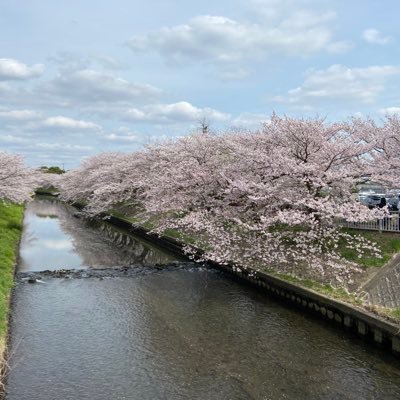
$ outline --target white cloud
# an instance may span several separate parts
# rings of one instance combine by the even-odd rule
[[[134,133],[121,134],[117,134],[113,133],[106,136],[106,140],[114,142],[126,143],[139,142],[140,140],[140,136]]]
[[[101,127],[95,123],[81,120],[78,120],[71,118],[63,116],[56,116],[54,117],[49,117],[40,123],[41,126],[54,129],[77,130],[99,130]]]
[[[52,143],[42,142],[40,143],[35,143],[34,147],[47,150],[60,150],[70,152],[85,152],[93,149],[93,147],[89,146],[73,144],[65,143]]]
[[[25,144],[29,143],[29,140],[25,138],[18,136],[7,134],[0,134],[0,141],[1,143],[10,144]]]
[[[364,30],[362,36],[364,40],[370,43],[382,45],[385,45],[391,42],[392,42],[393,38],[390,36],[384,36],[380,31],[376,29],[371,28],[369,29]]]
[[[340,99],[346,101],[359,101],[365,103],[373,103],[381,93],[385,92],[385,83],[390,78],[400,76],[400,67],[388,65],[384,66],[371,66],[363,68],[350,68],[340,65],[333,65],[324,70],[311,70],[307,75],[305,80],[301,86],[288,91],[287,96],[278,96],[274,98],[276,101],[292,103],[298,103],[310,101],[314,101],[318,102],[327,99]]]
[[[149,119],[149,115],[144,111],[140,110],[136,108],[130,108],[128,109],[121,114],[123,114],[122,116],[130,120],[137,121],[145,121]]]
[[[128,41],[128,46],[135,51],[155,51],[159,53],[169,61],[178,62],[188,61],[197,62],[211,61],[221,65],[264,59],[276,54],[283,55],[302,56],[322,51],[333,52],[345,51],[349,46],[347,42],[333,40],[329,23],[337,17],[334,12],[316,13],[305,11],[295,12],[271,24],[242,23],[226,17],[206,15],[194,17],[185,24],[164,28],[156,32],[141,36],[137,36]]]
[[[104,136],[104,139],[109,142],[116,144],[139,143],[143,143],[144,136],[146,136],[142,134],[144,133],[134,132],[128,127],[124,126],[117,127],[113,132]]]
[[[147,122],[163,122],[167,123],[176,122],[189,122],[197,121],[203,117],[207,117],[210,121],[219,122],[223,122],[229,120],[230,114],[226,113],[207,107],[203,108],[199,108],[185,101],[169,104],[154,104],[145,106],[140,109],[134,108],[127,109],[122,116],[128,120]]]
[[[42,118],[42,114],[36,111],[30,110],[0,110],[0,120],[3,121],[17,122],[24,121],[29,121],[36,120]]]
[[[400,107],[387,107],[379,110],[380,113],[385,115],[389,114],[400,114]]]
[[[246,113],[242,113],[233,119],[231,123],[233,127],[236,127],[250,129],[260,128],[261,124],[261,123],[269,121],[269,115],[264,114],[260,113],[254,113],[244,112]]]
[[[94,103],[92,102],[118,102],[147,99],[158,97],[162,92],[160,89],[148,84],[132,83],[125,79],[108,74],[89,69],[73,70],[63,71],[54,79],[43,85],[41,89],[45,94],[58,97],[67,104],[73,101]]]
[[[68,51],[60,51],[55,55],[49,58],[49,61],[55,63],[65,69],[74,70],[81,70],[88,69],[92,66],[97,64],[108,70],[122,70],[127,68],[128,65],[116,58],[106,54],[97,53],[93,53],[82,55],[81,53]]]
[[[0,80],[23,80],[39,76],[43,73],[44,69],[44,64],[37,64],[29,66],[17,60],[13,59],[4,58],[0,58]]]
[[[98,55],[95,55],[91,56],[92,59],[104,67],[108,69],[115,70],[119,70],[124,69],[127,67],[123,63],[116,59],[110,56],[106,55],[100,55],[102,54]]]

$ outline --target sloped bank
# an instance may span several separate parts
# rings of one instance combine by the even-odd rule
[[[400,326],[369,311],[329,297],[272,275],[268,273],[256,271],[251,269],[241,269],[226,265],[210,262],[209,265],[222,270],[233,276],[240,281],[247,283],[275,298],[323,320],[330,321],[335,326],[356,334],[364,339],[400,356]],[[143,227],[135,226],[129,221],[117,216],[108,216],[108,222],[152,242],[178,255],[187,257],[183,251],[183,244],[173,238],[160,236],[150,232]]]
[[[4,380],[7,373],[7,350],[8,324],[10,308],[10,300],[11,290],[13,286],[13,281],[18,249],[22,231],[22,224],[24,209],[22,205],[0,203],[0,208],[0,298],[0,399],[4,398]]]

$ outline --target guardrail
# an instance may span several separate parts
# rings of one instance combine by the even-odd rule
[[[359,222],[350,222],[342,220],[338,223],[344,227],[353,229],[368,230],[382,231],[395,232],[400,232],[400,224],[399,213],[397,210],[396,212],[392,211],[389,215],[383,218],[369,221]]]

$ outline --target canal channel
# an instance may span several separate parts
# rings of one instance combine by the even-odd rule
[[[27,207],[12,306],[10,353],[10,371],[7,382],[8,400],[122,400],[191,399],[230,400],[329,399],[400,399],[400,364],[399,359],[370,346],[361,340],[281,304],[252,288],[236,282],[220,271],[180,260],[145,241],[127,234],[103,222],[95,222],[84,219],[72,208],[54,199],[38,198]],[[80,273],[41,273],[37,271],[80,269]],[[34,279],[29,279],[29,272],[37,272]]]

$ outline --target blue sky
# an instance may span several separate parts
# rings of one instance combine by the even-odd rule
[[[101,151],[131,151],[155,140],[187,134],[196,130],[201,119],[206,118],[213,129],[218,130],[240,127],[257,128],[261,121],[267,121],[272,112],[298,117],[320,115],[330,120],[345,119],[352,115],[369,116],[378,119],[389,113],[400,112],[400,61],[399,57],[400,25],[397,20],[400,12],[400,2],[393,0],[244,0],[190,2],[186,1],[70,0],[0,0],[0,149],[23,154],[30,165],[58,165],[73,168],[85,157]]]

